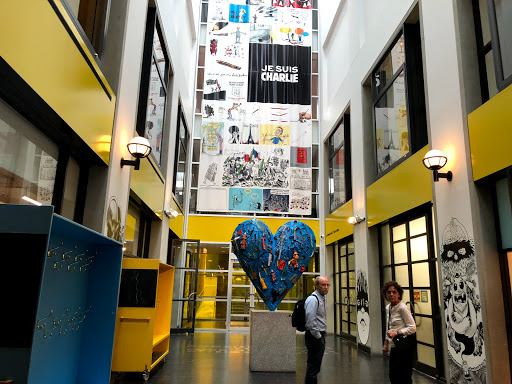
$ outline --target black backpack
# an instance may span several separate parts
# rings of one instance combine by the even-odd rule
[[[297,328],[297,330],[302,332],[306,331],[305,324],[306,326],[305,305],[307,298],[305,299],[301,299],[296,302],[293,313],[292,314],[292,326],[296,328]],[[318,297],[315,295],[311,295],[314,296],[318,302]]]

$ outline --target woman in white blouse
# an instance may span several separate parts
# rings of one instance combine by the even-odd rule
[[[389,377],[392,384],[408,384],[412,383],[412,365],[415,352],[415,348],[405,349],[401,349],[395,346],[392,339],[397,335],[401,335],[405,337],[411,337],[416,331],[416,325],[412,315],[407,305],[401,302],[403,290],[397,282],[393,281],[388,281],[382,288],[382,293],[384,297],[390,304],[386,306],[386,324],[387,324],[384,344],[382,349],[384,354],[390,354]]]

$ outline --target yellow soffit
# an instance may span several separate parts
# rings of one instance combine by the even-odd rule
[[[141,159],[139,171],[132,169],[130,184],[130,189],[162,220],[165,189],[165,184],[164,179],[154,162],[150,155],[149,158]]]
[[[160,261],[157,259],[151,259],[129,258],[123,258],[122,263],[122,269],[154,269],[158,270],[160,266]]]
[[[512,165],[512,151],[510,151],[510,143],[512,143],[512,85],[511,85],[474,111],[468,115],[468,121],[470,142],[473,173],[473,177],[475,181],[508,167]]]
[[[184,216],[182,213],[183,209],[182,208],[177,201],[175,196],[173,192],[172,195],[170,210],[175,210],[178,212],[178,216],[176,218],[172,218],[172,215],[169,221],[169,227],[179,238],[183,238],[183,230]]]
[[[353,207],[352,200],[350,200],[330,214],[326,219],[325,224],[326,241],[326,245],[328,245],[343,238],[353,234],[353,226],[348,223],[348,218],[353,216]]]
[[[248,217],[232,217],[210,216],[200,215],[202,216],[188,216],[188,227],[187,238],[192,239],[198,239],[202,242],[230,242],[233,233],[238,224],[251,219]],[[282,219],[274,218],[256,218],[264,222],[275,235],[280,226],[295,219],[291,218],[286,218]],[[319,223],[318,219],[300,219],[299,221],[309,226],[315,235],[317,246],[320,242],[319,237]]]
[[[427,145],[419,151],[387,174],[382,177],[367,188],[367,217],[368,227],[370,227],[432,200],[431,172],[424,167],[422,160],[429,149]]]
[[[24,80],[84,141],[107,165],[109,161],[111,139],[115,106],[115,95],[65,10],[60,0],[25,0],[23,1],[0,1],[0,24],[2,28],[0,35],[0,55]]]

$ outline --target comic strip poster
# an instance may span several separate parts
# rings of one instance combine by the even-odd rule
[[[311,215],[312,157],[311,81],[311,53],[312,7],[310,1],[234,0],[213,0],[209,1],[202,106],[201,144],[198,187],[197,208],[199,212],[266,212]]]

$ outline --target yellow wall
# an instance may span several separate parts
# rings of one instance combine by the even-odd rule
[[[510,148],[512,141],[512,85],[504,90],[470,114],[468,119],[471,153],[474,180],[480,179],[512,165],[512,152]]]
[[[48,1],[38,0],[25,0],[21,1],[0,1],[0,55],[49,106],[108,164],[110,153],[110,146],[115,105],[115,96],[87,48],[83,49],[90,63],[98,75],[98,79]],[[56,0],[55,3],[81,46],[86,46],[64,10],[60,1]]]
[[[251,219],[246,217],[230,217],[204,216],[189,216],[188,223],[188,239],[198,239],[202,242],[230,242],[233,233],[237,225],[242,222]],[[266,223],[274,235],[279,227],[288,222],[294,220],[290,218],[280,219],[257,218]],[[319,243],[319,220],[305,220],[301,219],[300,221],[309,226],[316,236],[317,246]]]
[[[348,223],[348,218],[353,216],[353,208],[352,199],[342,206],[335,211],[330,214],[326,219],[325,225],[326,241],[326,245],[330,244],[336,241],[353,234],[353,226]]]
[[[370,227],[432,200],[432,179],[431,172],[425,168],[422,162],[423,157],[430,149],[426,146],[387,174],[379,179],[367,188],[367,225]]]
[[[132,169],[130,183],[130,187],[135,194],[162,220],[165,189],[165,183],[163,177],[159,171],[157,166],[151,164],[154,164],[153,160],[151,156],[141,160],[139,170]]]

